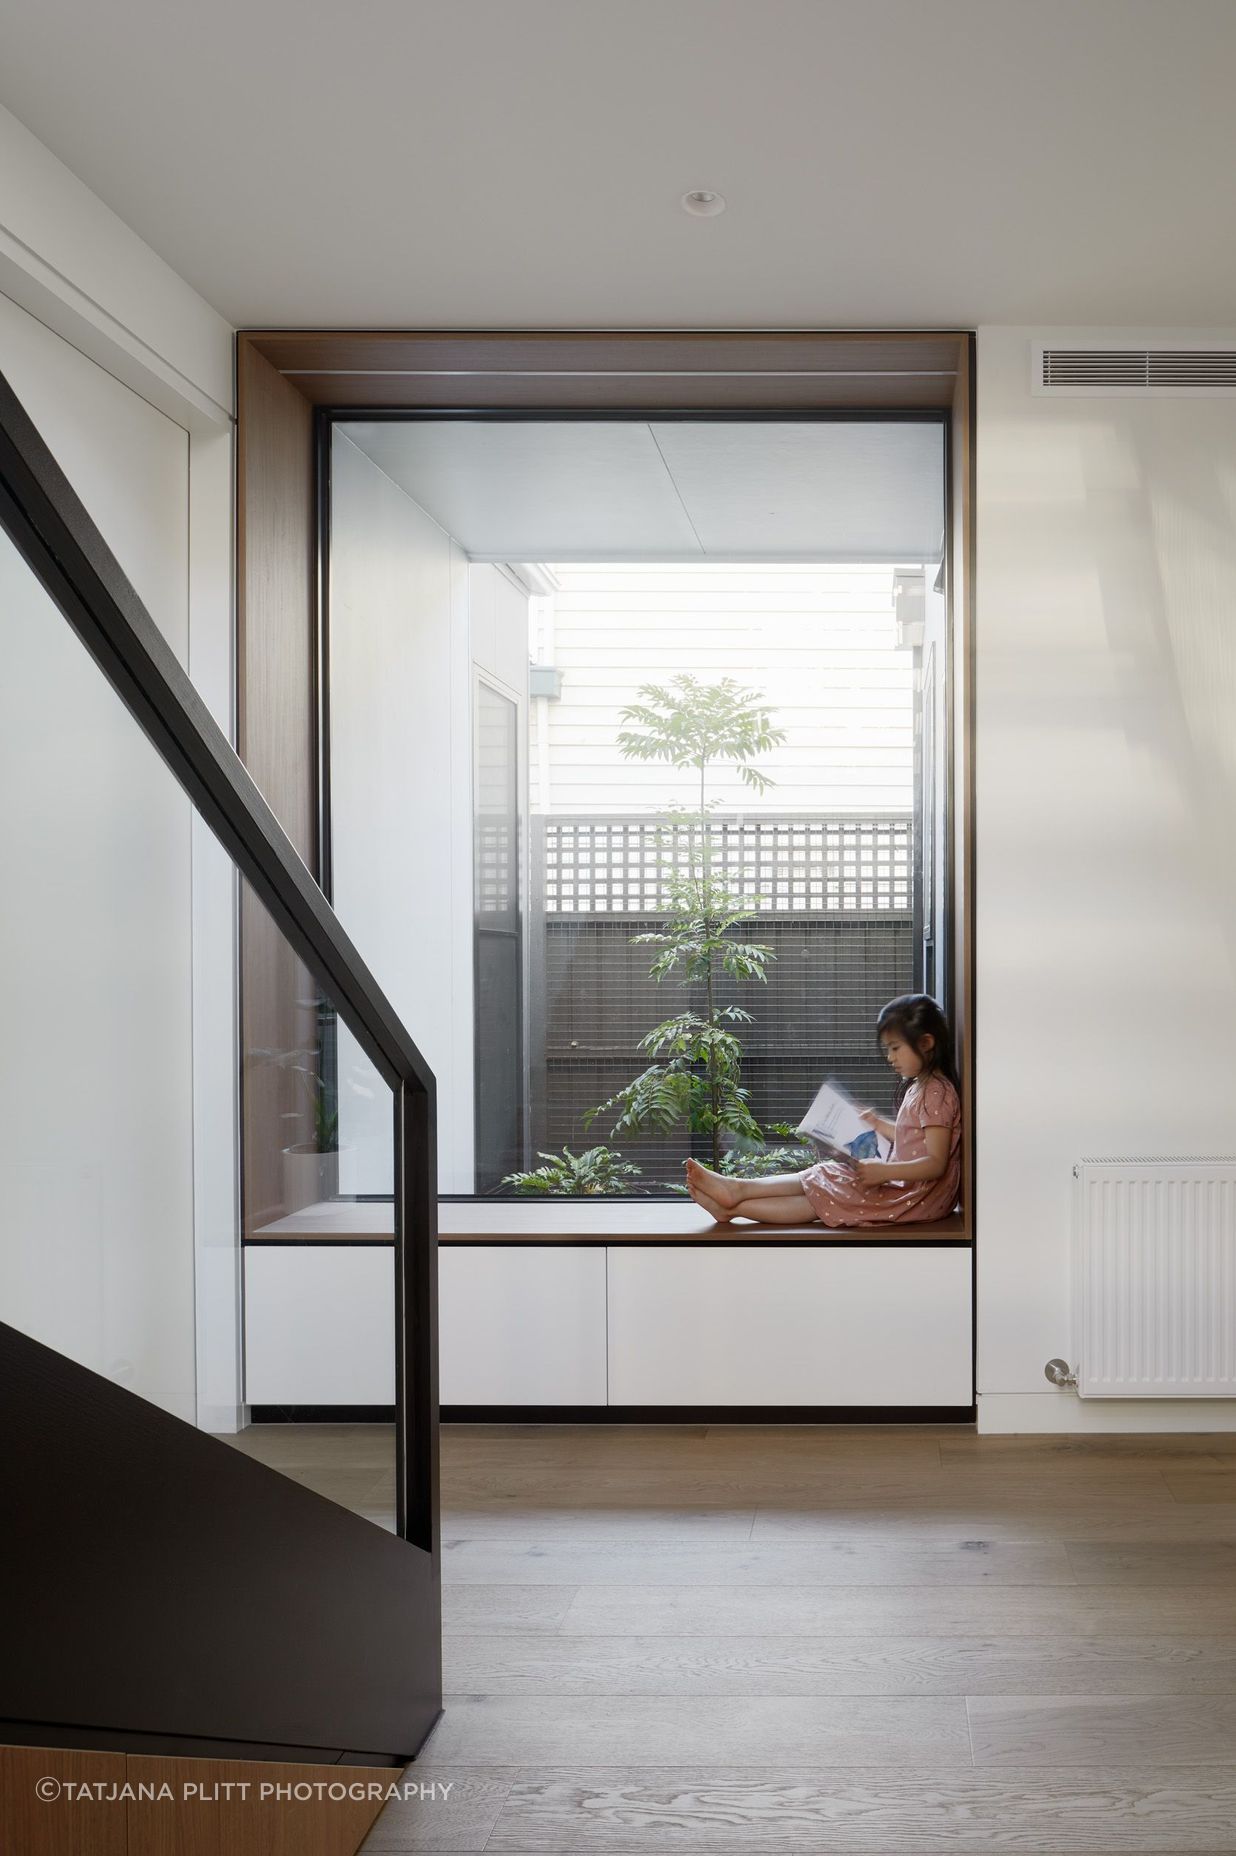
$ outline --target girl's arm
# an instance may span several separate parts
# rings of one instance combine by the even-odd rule
[[[865,1121],[879,1132],[883,1138],[891,1142],[895,1136],[895,1122],[881,1115],[873,1109],[859,1110],[860,1119]]]
[[[950,1127],[932,1125],[922,1129],[928,1152],[925,1158],[914,1161],[860,1161],[857,1165],[857,1174],[861,1183],[869,1185],[894,1181],[916,1181],[927,1182],[943,1177],[947,1170],[951,1136]]]

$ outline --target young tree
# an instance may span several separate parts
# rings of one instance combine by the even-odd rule
[[[719,1003],[722,979],[765,981],[767,961],[775,956],[767,945],[735,938],[734,930],[751,915],[759,900],[736,892],[713,870],[708,773],[719,764],[732,766],[750,789],[762,793],[773,783],[753,762],[784,739],[759,695],[728,678],[709,685],[683,673],[666,685],[644,685],[638,702],[623,711],[619,747],[627,759],[665,762],[699,776],[696,807],[673,813],[664,828],[673,860],[666,884],[668,907],[664,929],[632,937],[659,949],[649,973],[659,983],[670,978],[702,990],[700,1008],[681,1011],[650,1030],[638,1047],[654,1061],[624,1088],[583,1117],[587,1127],[599,1116],[613,1114],[613,1134],[669,1129],[685,1121],[689,1131],[709,1137],[713,1167],[721,1166],[725,1137],[757,1142],[762,1136],[741,1081],[742,1044],[734,1027],[751,1021],[751,1015],[736,1005]],[[685,840],[686,866],[677,863]]]

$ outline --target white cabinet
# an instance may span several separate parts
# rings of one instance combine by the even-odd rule
[[[745,1246],[615,1247],[609,1251],[608,1296],[609,1403],[617,1405],[726,1406],[970,1406],[972,1397],[971,1252],[962,1248]]]
[[[394,1249],[390,1244],[249,1244],[245,1250],[245,1401],[251,1405],[392,1405],[394,1401]]]
[[[601,1246],[474,1246],[443,1247],[439,1254],[439,1345],[441,1401],[444,1406],[488,1404],[590,1406],[606,1404],[606,1249]]]
[[[971,1252],[965,1247],[871,1245],[856,1246],[697,1245],[447,1245],[439,1250],[439,1393],[443,1406],[968,1407],[972,1401]],[[258,1405],[390,1405],[394,1397],[393,1248],[386,1244],[320,1243],[246,1247],[246,1401]]]

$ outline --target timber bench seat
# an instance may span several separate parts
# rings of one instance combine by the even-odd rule
[[[690,1200],[585,1199],[511,1201],[446,1199],[439,1202],[439,1242],[444,1245],[529,1245],[564,1244],[643,1245],[701,1243],[709,1245],[755,1244],[824,1245],[839,1243],[889,1244],[969,1244],[969,1232],[961,1213],[939,1221],[837,1230],[817,1224],[780,1227],[757,1225],[745,1220],[719,1225]],[[250,1242],[324,1243],[393,1241],[393,1207],[390,1201],[340,1200],[313,1205],[258,1229]]]

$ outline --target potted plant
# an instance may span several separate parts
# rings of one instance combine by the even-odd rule
[[[284,1050],[262,1049],[251,1052],[251,1059],[295,1076],[300,1105],[281,1114],[289,1134],[300,1134],[281,1149],[284,1207],[289,1212],[339,1195],[339,1123],[338,1092],[334,1078],[336,1021],[333,1008],[322,999],[303,1002],[317,1017],[317,1044]]]
[[[304,1087],[311,1126],[309,1137],[282,1149],[284,1198],[289,1210],[337,1196],[339,1187],[338,1109],[326,1084],[317,1070],[307,1065],[295,1064],[289,1066],[295,1071]],[[282,1118],[287,1122],[302,1125],[303,1113],[291,1110]]]

